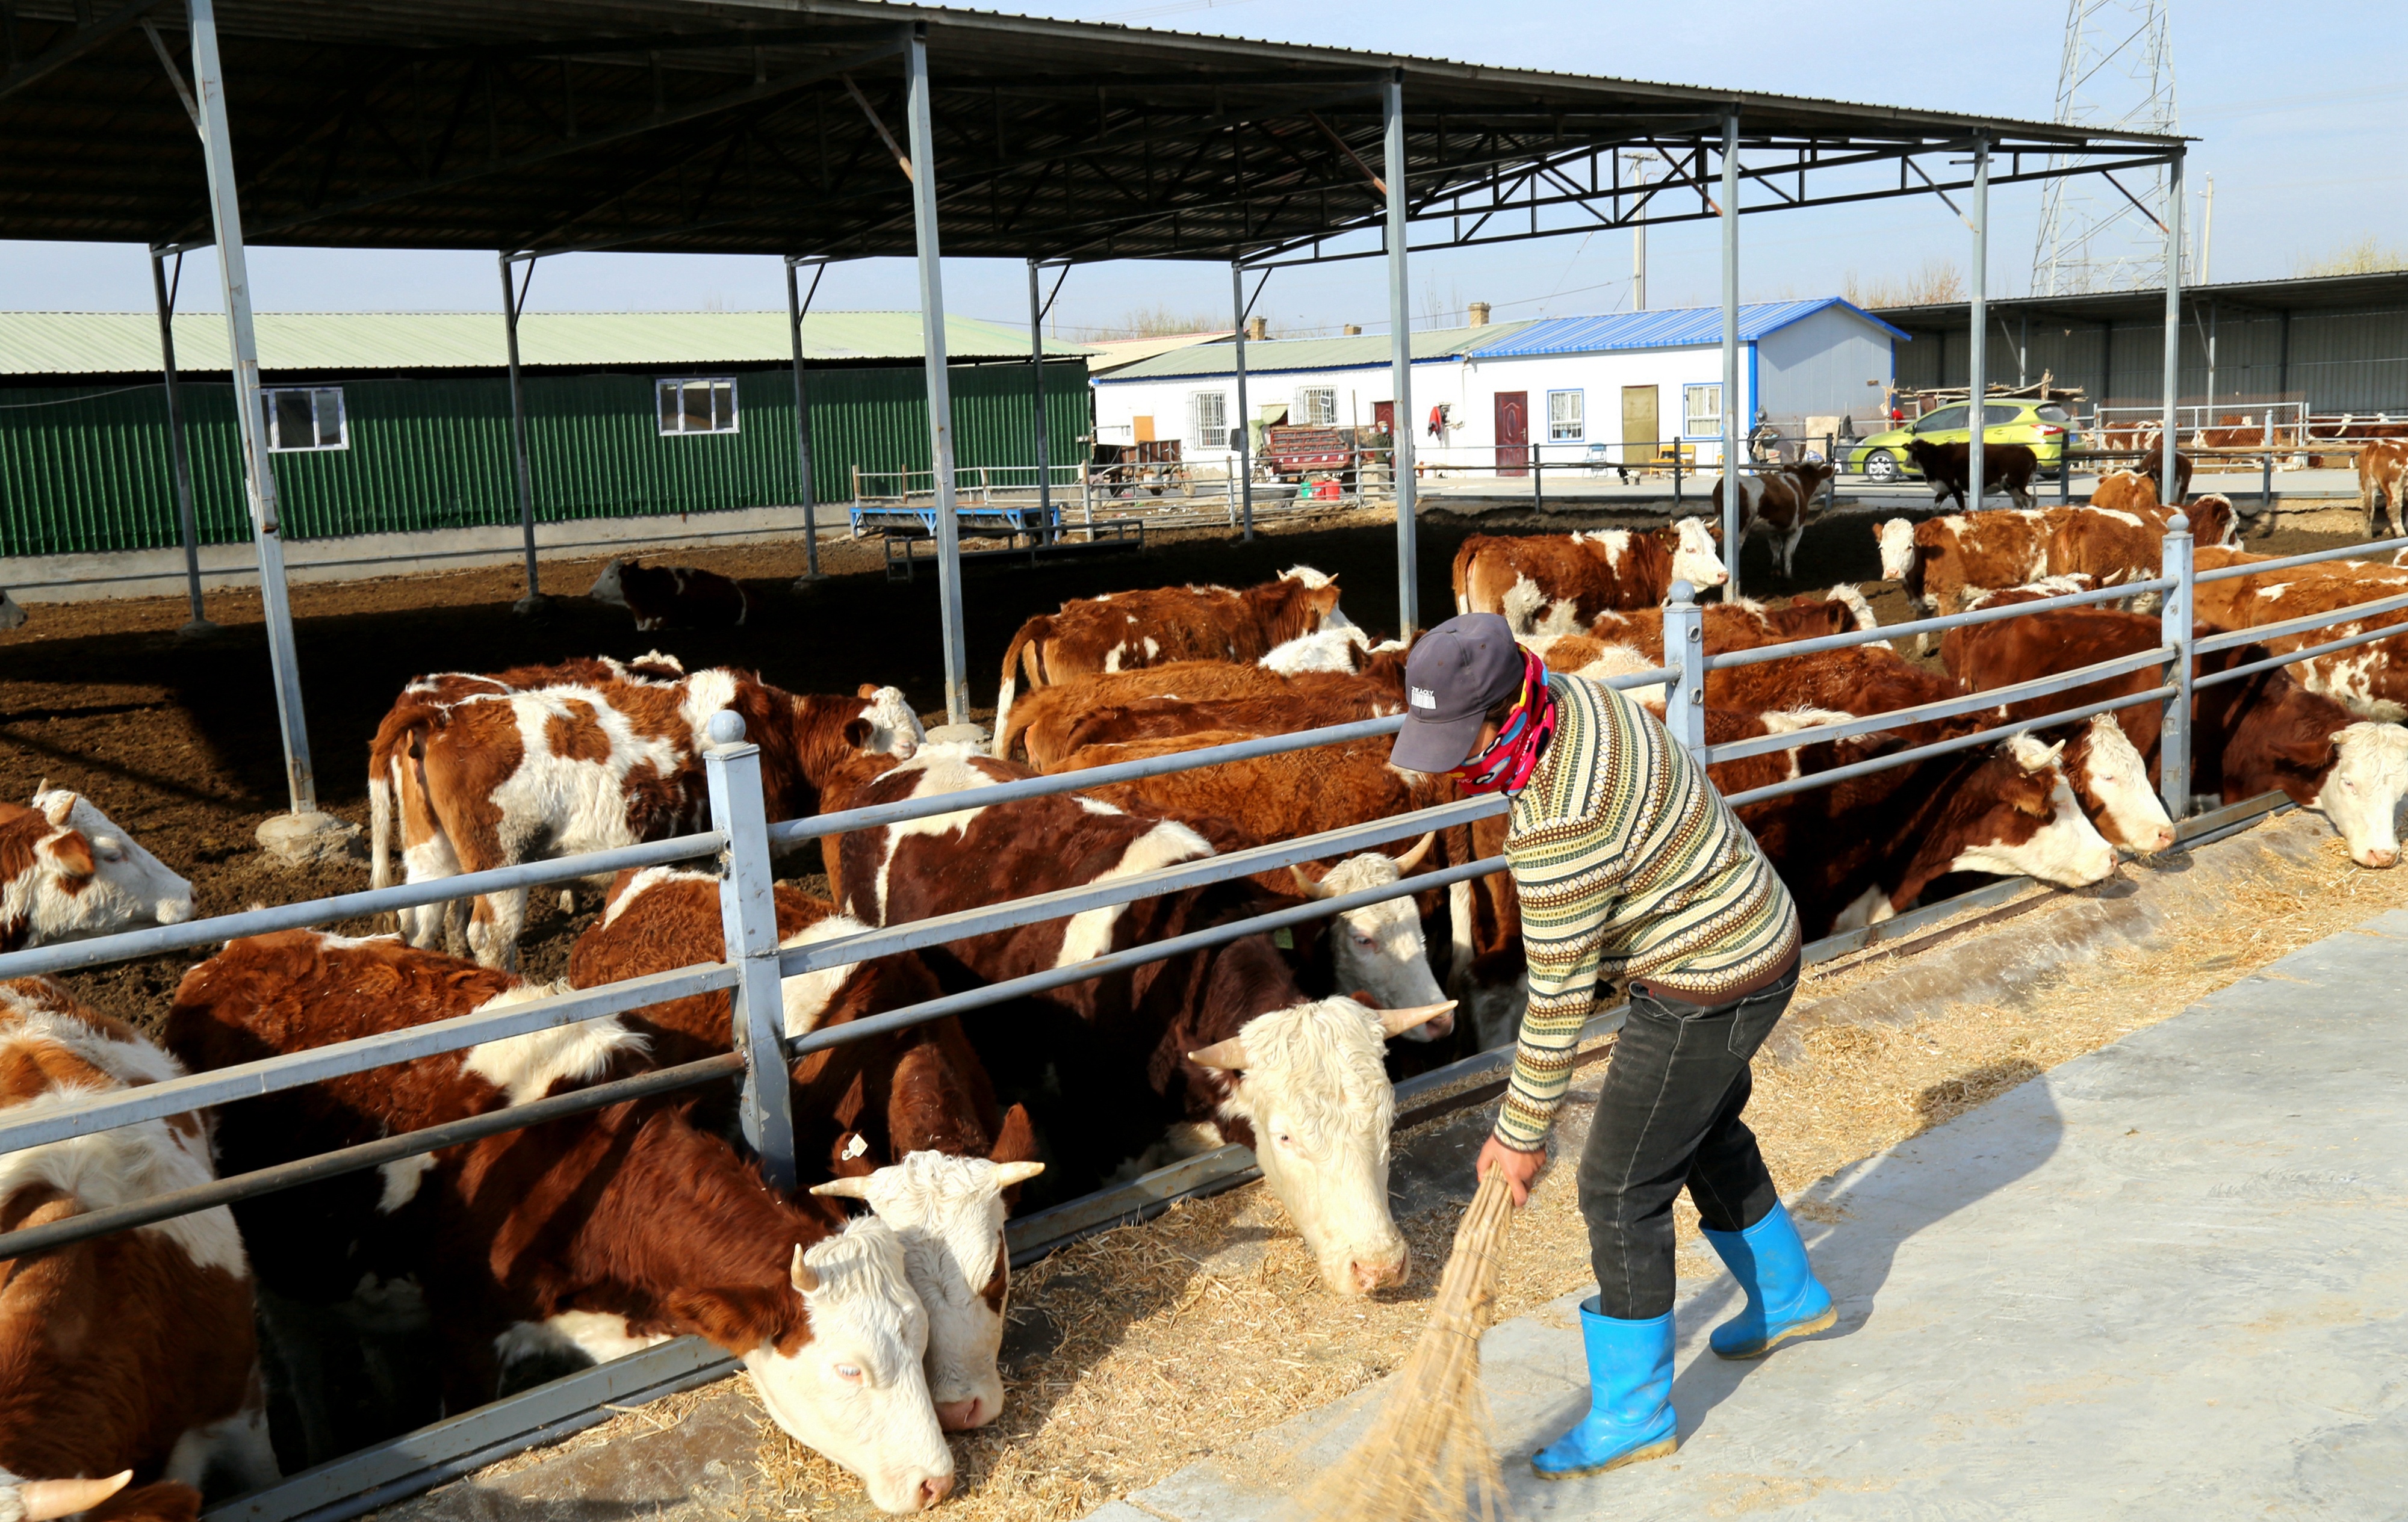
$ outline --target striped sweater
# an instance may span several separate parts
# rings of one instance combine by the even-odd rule
[[[1570,1081],[1580,1029],[1592,1011],[1600,979],[1639,977],[1709,1003],[1766,982],[1799,947],[1799,922],[1788,892],[1698,764],[1654,718],[1621,693],[1576,676],[1555,675],[1549,681],[1558,706],[1557,731],[1527,786],[1514,797],[1505,848],[1521,903],[1530,989],[1513,1072],[1495,1134],[1517,1151],[1542,1147]]]

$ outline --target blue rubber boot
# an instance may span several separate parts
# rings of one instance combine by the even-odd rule
[[[1670,1455],[1676,1448],[1674,1413],[1669,1401],[1673,1379],[1674,1324],[1671,1313],[1649,1320],[1619,1320],[1592,1311],[1593,1301],[1581,1304],[1580,1315],[1593,1396],[1590,1413],[1565,1434],[1532,1457],[1532,1468],[1542,1478],[1554,1480],[1598,1473],[1628,1464]]]
[[[1716,1356],[1742,1360],[1763,1357],[1784,1341],[1827,1330],[1837,1323],[1831,1297],[1813,1273],[1802,1242],[1785,1208],[1777,1202],[1762,1219],[1741,1233],[1705,1230],[1703,1234],[1745,1293],[1745,1306],[1740,1315],[1713,1330],[1709,1344]]]

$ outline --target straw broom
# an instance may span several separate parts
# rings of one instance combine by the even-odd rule
[[[1455,1237],[1432,1313],[1371,1429],[1300,1498],[1294,1514],[1298,1522],[1458,1522],[1469,1515],[1495,1522],[1505,1514],[1503,1481],[1490,1441],[1489,1414],[1480,1377],[1479,1340],[1494,1311],[1501,1262],[1512,1215],[1510,1185],[1494,1171],[1484,1179]]]

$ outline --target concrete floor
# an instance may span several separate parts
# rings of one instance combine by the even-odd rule
[[[1756,1364],[1724,1363],[1704,1353],[1705,1331],[1733,1307],[1727,1277],[1685,1283],[1680,1308],[1679,1455],[1590,1480],[1551,1485],[1534,1479],[1522,1458],[1584,1410],[1586,1391],[1570,1300],[1491,1331],[1484,1364],[1518,1516],[1858,1518],[2398,1518],[2408,1510],[2408,912],[2393,912],[2287,958],[2166,1021],[2028,1083],[1990,1104],[1816,1186],[1800,1215],[1819,1270],[1840,1302],[1840,1326]],[[1382,1386],[1097,1512],[1094,1522],[1243,1522],[1274,1515],[1281,1497],[1231,1477],[1312,1472],[1341,1456],[1387,1388]]]

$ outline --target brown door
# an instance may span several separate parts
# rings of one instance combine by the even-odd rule
[[[1394,435],[1395,403],[1391,401],[1375,401],[1373,406],[1375,429]]]
[[[1528,462],[1529,421],[1526,391],[1496,393],[1494,398],[1497,472],[1501,476],[1519,476],[1526,474]]]
[[[1628,386],[1622,389],[1622,448],[1617,462],[1627,465],[1636,465],[1654,459],[1660,440],[1657,405],[1658,391],[1656,386]]]

